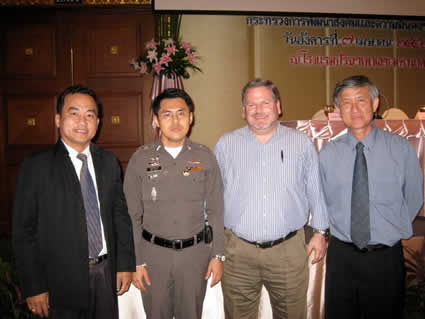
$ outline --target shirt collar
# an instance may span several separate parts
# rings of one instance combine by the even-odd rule
[[[284,124],[283,126],[280,121],[278,121],[276,130],[273,135],[266,144],[268,144],[276,139],[276,137],[280,137],[284,132],[285,128]],[[244,136],[252,140],[258,141],[257,140],[255,136],[247,125],[242,130]]]
[[[77,155],[81,152],[78,152],[74,149],[71,146],[67,145],[63,139],[61,139],[62,142],[66,148],[68,152],[70,157],[77,157]],[[81,153],[85,154],[87,157],[88,158],[89,158],[91,154],[90,151],[90,143]]]
[[[372,129],[369,133],[361,142],[365,147],[365,149],[369,149],[367,150],[373,149],[374,146],[376,141],[376,137],[378,132],[378,130],[373,122],[372,123]],[[358,140],[352,135],[350,130],[349,129],[346,135],[345,141],[350,148],[351,149],[355,150],[357,144],[358,144],[359,140]]]
[[[181,152],[182,152],[187,149],[187,150],[191,150],[192,148],[192,141],[187,137],[186,136]],[[155,142],[154,146],[154,150],[158,152],[161,150],[165,151],[164,145],[162,143],[160,139],[159,139]]]

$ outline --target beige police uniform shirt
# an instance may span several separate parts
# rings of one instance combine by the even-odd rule
[[[132,219],[137,265],[145,263],[141,246],[143,228],[156,236],[172,240],[189,238],[197,234],[204,228],[206,215],[214,233],[212,256],[223,255],[224,247],[223,186],[219,168],[214,155],[209,148],[186,139],[181,151],[175,159],[166,151],[161,143],[156,143],[140,147],[132,156],[127,167],[124,182],[124,189],[131,219]]]

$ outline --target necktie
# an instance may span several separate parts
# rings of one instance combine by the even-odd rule
[[[87,157],[85,154],[79,153],[76,157],[82,161],[82,167],[80,173],[80,182],[86,215],[89,249],[89,257],[97,257],[102,249],[102,238],[101,233],[100,214],[97,199],[97,197],[94,185],[93,180],[88,169]]]
[[[365,156],[363,152],[364,145],[360,142],[356,146],[356,155],[353,176],[351,208],[351,238],[354,244],[360,248],[364,248],[368,243],[370,239],[370,227],[369,204],[369,196],[368,179],[367,164]]]

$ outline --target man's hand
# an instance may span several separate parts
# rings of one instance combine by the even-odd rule
[[[132,281],[132,272],[117,272],[117,283],[116,281],[117,287],[117,294],[118,296],[122,295],[126,292],[127,292],[129,288]]]
[[[208,280],[212,273],[213,278],[210,287],[214,287],[221,279],[223,274],[223,262],[220,261],[214,258],[209,263],[207,272],[205,276],[205,280]]]
[[[312,265],[318,262],[325,256],[327,248],[327,243],[325,238],[322,234],[315,233],[311,239],[307,247],[307,255],[310,256],[310,255],[314,250],[314,257],[312,261]]]
[[[29,309],[32,313],[42,317],[48,317],[49,311],[49,297],[48,292],[47,292],[37,295],[26,298],[27,304]]]
[[[146,266],[137,266],[136,268],[136,272],[133,273],[133,285],[134,285],[139,289],[145,292],[146,292],[148,286],[151,286],[151,283]],[[145,286],[146,283],[147,286]]]

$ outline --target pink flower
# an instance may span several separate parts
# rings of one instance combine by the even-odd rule
[[[140,65],[140,71],[138,71],[142,74],[146,74],[147,72],[147,64],[145,62],[141,62]]]
[[[177,46],[173,45],[169,47],[166,47],[165,50],[167,51],[167,55],[175,55],[176,51],[176,47]]]
[[[196,60],[196,57],[189,53],[187,55],[187,60],[192,64],[194,64]]]
[[[156,49],[156,48],[158,44],[158,43],[153,40],[155,39],[153,39],[145,44],[147,50],[148,49]]]
[[[171,62],[172,60],[169,55],[168,55],[164,53],[163,53],[161,57],[159,62],[161,65],[165,65],[168,66],[168,62]]]
[[[181,47],[186,50],[186,53],[189,49],[190,50],[193,48],[192,45],[186,42],[182,41],[181,43]]]
[[[154,71],[159,75],[161,70],[165,69],[164,68],[163,69],[160,63],[155,63],[153,66]]]

